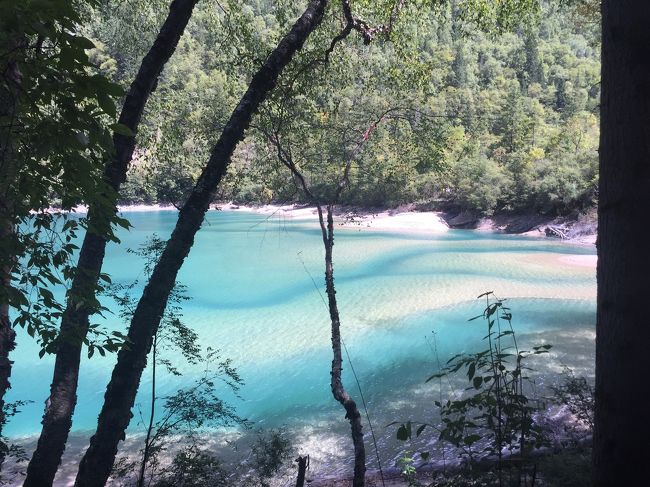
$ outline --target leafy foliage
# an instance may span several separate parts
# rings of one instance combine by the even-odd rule
[[[102,182],[101,173],[106,152],[111,147],[109,125],[116,115],[114,99],[123,95],[122,88],[98,73],[86,52],[95,47],[94,43],[79,33],[84,5],[94,5],[95,0],[75,1],[53,0],[46,2],[3,0],[0,30],[1,62],[5,65],[13,66],[13,79],[3,78],[4,89],[9,90],[14,98],[12,112],[2,114],[3,135],[12,140],[19,163],[10,189],[17,217],[25,216],[29,210],[37,210],[50,206],[56,197],[62,208],[70,208],[79,203],[91,199]]]
[[[529,395],[530,380],[527,374],[530,370],[525,364],[527,358],[548,352],[550,345],[536,346],[531,351],[519,350],[513,328],[511,311],[502,300],[495,298],[491,291],[478,297],[486,299],[486,306],[482,314],[469,320],[483,319],[487,325],[487,334],[484,338],[488,343],[487,349],[471,354],[460,354],[451,358],[440,371],[429,377],[426,381],[448,377],[464,371],[470,386],[461,398],[433,402],[439,410],[441,421],[440,427],[421,422],[413,433],[413,428],[416,424],[409,421],[400,425],[397,431],[397,439],[404,441],[420,436],[428,427],[439,430],[438,440],[449,443],[456,448],[462,458],[469,460],[471,466],[483,458],[498,460],[498,484],[502,486],[502,470],[505,466],[504,453],[513,458],[516,454],[521,461],[515,464],[519,481],[526,478],[526,460],[532,450],[544,446],[547,442],[542,427],[534,422],[534,415],[538,408]],[[426,460],[429,453],[425,452],[422,458]]]
[[[171,465],[163,470],[162,478],[153,484],[156,487],[174,487],[178,486],[189,487],[200,487],[208,485],[218,487],[222,486],[225,487],[229,485],[227,475],[221,463],[216,457],[192,444],[175,455]]]
[[[228,361],[217,363],[215,370],[210,369],[210,362],[218,358],[218,351],[208,350],[207,364],[203,377],[197,379],[191,387],[180,389],[175,393],[165,398],[161,417],[156,423],[151,441],[153,446],[150,460],[167,447],[162,440],[168,440],[172,434],[182,434],[184,441],[195,444],[200,439],[199,435],[207,428],[212,427],[239,424],[245,424],[245,420],[236,415],[233,408],[218,397],[217,384],[222,382],[232,389],[237,390],[242,381],[233,371]]]
[[[274,475],[278,473],[290,455],[293,447],[284,430],[272,430],[264,434],[259,434],[256,442],[252,447],[252,453],[253,457],[252,466],[256,476],[257,476],[262,487],[268,486],[268,482]]]
[[[4,459],[11,458],[16,465],[26,462],[29,458],[23,446],[13,443],[4,436],[0,436],[0,445]],[[20,400],[9,403],[5,403],[3,407],[2,426],[5,426],[15,416],[21,412],[20,408],[32,401],[28,401]],[[4,485],[5,481],[9,481],[13,476],[18,474],[4,464],[0,478],[0,485]]]
[[[116,114],[115,101],[124,94],[122,88],[101,74],[88,56],[95,44],[82,34],[81,24],[87,20],[88,9],[98,3],[94,0],[52,0],[47,2],[3,0],[0,5],[3,14],[0,20],[0,105],[1,178],[0,193],[0,223],[3,228],[3,237],[0,241],[0,267],[9,271],[8,285],[0,286],[0,301],[18,310],[14,325],[24,327],[30,335],[37,337],[42,347],[41,355],[56,350],[56,323],[64,310],[53,289],[68,284],[76,272],[71,261],[77,248],[75,244],[78,230],[85,227],[86,221],[64,214],[49,214],[46,209],[55,205],[67,211],[82,203],[94,202],[101,210],[112,216],[111,191],[103,179],[104,163],[112,152],[111,131],[121,129],[115,123]],[[116,239],[109,228],[101,231],[107,239]],[[113,223],[126,227],[124,219],[110,217]],[[94,300],[90,304],[97,313],[103,308]],[[105,338],[107,346],[112,346],[111,338]]]
[[[197,333],[182,322],[182,304],[189,299],[183,285],[176,283],[171,293],[159,328],[154,339],[152,354],[152,394],[149,417],[145,419],[145,413],[140,409],[140,420],[146,431],[138,481],[138,485],[144,485],[146,474],[148,480],[167,485],[175,479],[187,485],[197,485],[209,478],[217,485],[223,480],[224,473],[217,459],[199,448],[201,435],[208,429],[220,426],[242,425],[247,426],[247,421],[236,414],[233,408],[221,399],[218,385],[223,384],[236,394],[243,382],[229,359],[221,359],[219,351],[209,348],[203,353]],[[161,414],[156,415],[156,406],[159,400],[155,386],[161,365],[172,375],[181,376],[178,358],[182,358],[190,365],[204,364],[203,374],[189,387],[180,389],[170,396],[165,397]],[[144,281],[149,281],[153,269],[167,243],[154,234],[137,249],[128,249],[129,252],[143,258]],[[127,285],[110,285],[108,293],[120,308],[119,319],[130,321],[137,303],[132,293],[139,286],[139,281],[135,280]],[[176,435],[181,435],[185,446],[175,456],[171,466],[162,468],[160,462],[160,455],[169,449],[171,438]],[[113,478],[130,479],[138,463],[123,457],[116,465],[113,472]],[[96,350],[103,355],[103,348],[90,345],[89,356]],[[216,469],[211,473],[206,470],[212,467]]]

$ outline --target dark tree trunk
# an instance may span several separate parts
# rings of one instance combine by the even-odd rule
[[[306,473],[309,463],[309,457],[308,455],[304,457],[300,456],[295,460],[298,464],[298,472],[296,484],[296,487],[304,487]]]
[[[353,487],[363,487],[365,483],[365,450],[360,413],[354,400],[352,400],[342,383],[341,377],[342,369],[342,355],[339,313],[336,298],[336,292],[334,284],[333,262],[332,255],[334,242],[333,211],[333,206],[328,204],[326,222],[321,206],[317,205],[319,219],[325,250],[325,273],[326,291],[328,298],[328,305],[331,323],[331,338],[333,354],[331,373],[331,388],[333,396],[344,408],[346,412],[346,417],[349,421],[351,426],[351,433],[354,449],[354,468]]]
[[[10,379],[13,363],[10,359],[9,354],[15,347],[15,334],[9,314],[8,291],[11,285],[11,261],[8,253],[2,256],[0,266],[0,318],[0,468],[2,467],[8,448],[1,436],[6,419],[4,411],[6,393],[11,386]],[[0,238],[6,244],[14,239],[14,227],[12,223],[9,201],[0,196],[0,205],[9,211],[0,211]]]
[[[76,396],[82,341],[88,333],[89,317],[93,312],[93,306],[77,304],[93,302],[104,257],[111,216],[107,210],[91,205],[89,212],[89,230],[86,234],[80,252],[76,274],[69,292],[67,306],[61,322],[61,330],[50,394],[42,421],[43,427],[36,449],[28,466],[24,487],[42,487],[51,485],[62,456],[72,422],[72,417],[77,400]],[[118,121],[136,133],[147,100],[155,88],[159,75],[176,48],[198,0],[175,0],[171,3],[169,13],[152,47],[143,60],[135,79],[131,85]],[[136,142],[134,136],[114,134],[113,140],[115,153],[106,168],[104,176],[114,194],[108,195],[115,202],[120,185],[126,180],[126,173],[132,157]]]
[[[305,11],[259,69],[252,79],[246,92],[233,112],[212,152],[211,156],[188,200],[180,211],[176,226],[153,272],[134,313],[129,330],[130,347],[119,352],[118,359],[105,395],[105,400],[99,417],[97,429],[81,462],[75,485],[79,487],[99,487],[105,484],[112,469],[119,441],[123,438],[131,417],[131,411],[152,342],[152,338],[157,330],[178,272],[190,250],[219,183],[225,172],[233,152],[247,129],[254,114],[262,102],[274,87],[280,74],[322,19],[327,0],[312,0]]]
[[[650,2],[643,0],[630,1],[604,0],[602,4],[603,23],[602,38],[602,84],[599,197],[597,333],[596,344],[596,399],[593,468],[594,486],[647,485],[650,474],[650,423],[647,418],[649,407],[643,393],[647,388],[647,359],[650,342],[650,311],[648,305],[650,270],[650,228],[647,224],[650,213]]]
[[[12,250],[12,244],[15,240],[14,215],[15,188],[13,184],[16,178],[17,164],[15,155],[14,128],[13,124],[18,108],[17,92],[20,88],[21,75],[17,65],[8,54],[4,62],[0,63],[0,243],[2,251],[0,258],[0,469],[5,459],[7,447],[1,439],[2,432],[6,419],[4,412],[5,400],[5,395],[10,386],[10,380],[12,365],[9,354],[15,347],[15,332],[12,326],[9,311],[9,297],[12,268],[15,261],[15,254]],[[10,52],[14,46],[2,45],[0,49]]]

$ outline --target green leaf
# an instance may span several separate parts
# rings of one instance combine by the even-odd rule
[[[129,136],[131,137],[135,136],[135,134],[129,127],[125,125],[120,123],[116,123],[109,126],[111,130],[117,134],[125,136]]]
[[[405,425],[403,424],[398,428],[396,436],[398,440],[403,441],[407,441],[409,438],[409,434],[407,429]]]
[[[125,94],[125,92],[123,88],[118,84],[117,83],[107,82],[104,87],[106,93],[112,96],[117,96],[117,97],[126,95]]]
[[[74,44],[83,49],[93,49],[96,47],[94,43],[89,39],[85,37],[79,36],[75,36],[71,38],[71,40]]]
[[[99,105],[102,110],[108,115],[113,118],[117,117],[116,116],[116,109],[115,104],[111,98],[107,94],[103,92],[99,92],[96,97]]]
[[[446,375],[447,374],[441,373],[436,373],[426,379],[425,382],[429,382],[430,381],[437,378],[440,378]]]
[[[481,439],[481,436],[477,434],[472,434],[474,435],[470,435],[464,438],[463,441],[465,445],[469,446]]]
[[[458,358],[462,356],[462,354],[456,354],[447,361],[447,364],[449,364]]]
[[[469,380],[472,380],[475,374],[476,368],[476,364],[475,362],[471,362],[467,373]]]

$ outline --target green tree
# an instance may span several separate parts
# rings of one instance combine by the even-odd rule
[[[545,84],[545,80],[543,64],[540,55],[538,41],[539,33],[531,30],[527,30],[524,36],[524,48],[526,60],[524,66],[526,77],[525,85],[528,86],[533,83],[537,83],[543,87]]]

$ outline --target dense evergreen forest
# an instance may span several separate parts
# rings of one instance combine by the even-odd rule
[[[310,459],[285,430],[258,429],[223,397],[236,401],[245,382],[236,367],[260,360],[272,345],[285,349],[277,361],[293,361],[289,335],[307,335],[305,369],[325,350],[328,395],[346,432],[328,453],[344,467],[345,477],[321,480],[320,485],[384,486],[391,468],[398,486],[644,485],[649,477],[647,402],[641,398],[650,328],[647,324],[648,226],[642,225],[650,209],[650,154],[647,140],[650,103],[650,5],[644,0],[339,0],[251,0],[0,0],[0,480],[26,487],[132,485],[304,486]],[[450,288],[492,285],[484,277],[509,287],[529,307],[528,322],[556,321],[568,329],[573,316],[589,319],[572,331],[530,327],[521,340],[509,303],[492,290],[480,294],[482,312],[468,321],[480,324],[483,350],[469,349],[467,335],[456,334],[456,350],[440,360],[436,331],[426,338],[427,396],[422,404],[423,386],[400,390],[393,403],[381,402],[407,379],[390,373],[426,362],[385,362],[378,369],[386,388],[367,402],[346,343],[358,328],[380,328],[392,349],[403,346],[401,325],[443,307]],[[183,313],[194,298],[178,279],[192,250],[196,254],[217,202],[249,204],[306,203],[313,209],[311,226],[296,226],[290,240],[315,237],[321,283],[313,277],[314,261],[295,248],[303,279],[292,283],[286,262],[272,262],[269,278],[246,266],[252,256],[220,246],[228,233],[249,235],[262,218],[242,231],[226,219],[211,228],[210,252],[230,257],[214,268],[193,261],[193,272],[201,274],[204,322],[185,323]],[[534,213],[550,217],[598,214],[598,249],[569,248],[555,242],[456,230],[442,237],[386,235],[339,231],[336,207],[389,208],[403,206],[478,216]],[[250,313],[263,324],[257,337],[237,328],[245,345],[237,365],[200,334],[226,327],[212,318],[226,307],[237,326],[239,314]],[[165,212],[165,239],[151,232],[138,248],[126,249],[120,239],[134,231],[118,204],[172,204],[178,211]],[[46,375],[42,417],[28,438],[7,437],[7,430],[33,399],[12,396],[13,372],[31,370],[35,390]],[[280,291],[247,307],[236,301],[205,305],[231,285],[223,269],[253,277],[247,296],[286,278],[289,305],[273,315],[262,314],[282,299]],[[90,403],[81,384],[98,359],[106,380],[91,386],[103,393],[81,449],[70,452],[79,411]],[[586,376],[578,375],[558,361],[542,366],[554,347],[542,339],[555,330],[567,357],[588,363]],[[135,280],[114,282],[107,270],[117,254],[140,257],[143,269],[125,268]],[[398,277],[367,309],[354,309],[371,278]],[[325,349],[309,348],[321,330],[296,325],[325,318]],[[377,435],[370,416],[380,412],[399,415]],[[304,416],[327,406],[297,402],[284,407]],[[294,386],[294,370],[279,369],[284,379],[272,399]],[[406,321],[389,314],[371,316],[374,307],[403,308]],[[161,392],[164,375],[182,379],[182,386]],[[323,316],[300,300],[307,285]],[[299,301],[307,311],[294,323],[288,316]],[[234,459],[221,458],[216,442],[231,447]],[[556,423],[547,401],[560,408],[566,418]],[[359,258],[371,255],[377,264],[362,269]],[[297,327],[279,338],[275,325]],[[590,309],[564,317],[576,303]],[[356,250],[334,248],[335,236]],[[253,238],[229,244],[240,252]],[[241,447],[225,431],[248,438]],[[321,397],[315,381],[306,394]],[[595,317],[595,384],[592,376]],[[382,467],[381,455],[394,461]]]
[[[301,199],[287,169],[280,168],[265,135],[283,110],[283,130],[313,184],[324,186],[343,158],[343,151],[379,120],[375,132],[355,162],[348,191],[341,202],[364,207],[391,207],[405,203],[421,203],[439,209],[471,210],[487,215],[497,212],[525,210],[554,215],[592,208],[596,201],[598,131],[599,69],[598,23],[569,7],[547,2],[512,32],[483,34],[472,28],[456,6],[419,14],[416,22],[406,17],[393,44],[349,43],[332,53],[329,69],[292,80],[293,86],[281,84],[258,127],[253,127],[245,143],[237,151],[217,198],[242,203],[294,202]],[[137,152],[121,197],[123,203],[180,203],[194,184],[213,137],[230,112],[252,66],[287,27],[287,7],[275,2],[259,2],[238,7],[237,20],[247,30],[223,29],[226,14],[200,3],[174,56],[170,61],[147,108]],[[88,34],[99,46],[90,55],[108,77],[123,84],[131,79],[152,38],[165,7],[154,3],[122,2],[95,13]]]

